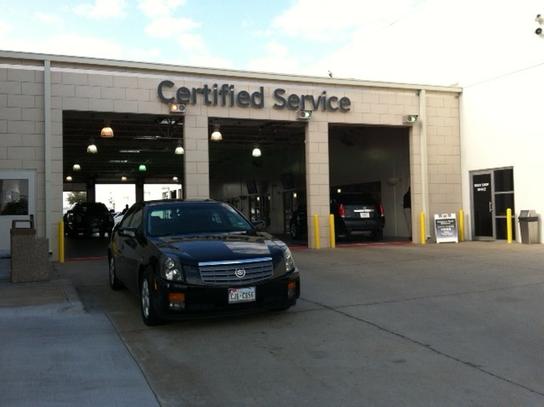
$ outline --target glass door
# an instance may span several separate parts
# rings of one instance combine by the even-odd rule
[[[471,183],[473,223],[473,231],[474,239],[481,240],[507,239],[506,214],[509,207],[512,211],[512,225],[515,225],[514,188],[513,168],[500,168],[490,170],[471,172]],[[513,239],[515,239],[515,227],[512,227]]]
[[[474,239],[479,240],[491,240],[495,238],[494,223],[494,207],[492,185],[492,174],[491,170],[486,172],[472,173],[471,181],[472,189],[472,197],[473,229]]]

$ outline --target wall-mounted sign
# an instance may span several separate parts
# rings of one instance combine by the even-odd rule
[[[206,83],[200,88],[190,88],[182,86],[176,89],[173,81],[165,80],[158,84],[158,98],[165,103],[195,104],[200,103],[209,106],[233,106],[257,108],[265,108],[264,86],[251,93],[245,90],[237,91],[234,84],[214,84],[210,87]],[[347,112],[351,110],[351,100],[347,97],[329,96],[326,91],[322,91],[318,96],[302,94],[286,94],[286,89],[278,88],[273,91],[273,107],[277,109],[327,111],[332,112],[336,111]]]
[[[434,226],[436,241],[438,243],[458,243],[458,229],[456,216],[455,212],[450,214],[434,215]]]

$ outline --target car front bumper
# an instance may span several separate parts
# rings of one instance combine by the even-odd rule
[[[298,271],[281,277],[253,284],[229,287],[223,286],[198,286],[166,281],[161,278],[155,278],[152,299],[153,304],[160,317],[164,319],[184,319],[196,316],[212,315],[237,314],[262,309],[279,309],[286,308],[295,304],[300,295],[300,277]],[[228,288],[243,288],[245,287],[255,287],[256,293],[255,301],[242,303],[228,304]],[[172,295],[183,295],[183,302],[171,303]]]

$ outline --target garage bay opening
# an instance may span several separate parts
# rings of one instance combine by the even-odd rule
[[[343,125],[339,124],[329,126],[330,189],[331,211],[335,216],[335,226],[339,242],[357,240],[361,241],[406,240],[411,237],[411,217],[409,127],[387,127]]]
[[[253,222],[263,222],[265,230],[278,236],[289,236],[292,231],[292,220],[304,212],[304,223],[306,223],[306,207],[305,152],[304,147],[305,123],[277,121],[230,119],[210,119],[209,125],[210,133],[209,151],[210,163],[210,194],[212,199],[228,202],[244,214]],[[293,237],[305,244],[305,237],[294,232]]]

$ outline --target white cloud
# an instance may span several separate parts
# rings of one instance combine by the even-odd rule
[[[172,40],[177,40],[179,36],[200,27],[200,23],[194,21],[190,19],[181,17],[178,18],[169,16],[162,16],[157,18],[153,18],[145,28],[145,32],[152,37],[161,38],[168,38]]]
[[[301,68],[300,64],[295,56],[290,54],[287,47],[275,41],[271,41],[264,45],[264,55],[260,57],[251,60],[248,64],[247,69],[256,71],[282,73],[296,73],[300,72]]]
[[[11,30],[11,26],[7,23],[2,21],[0,21],[0,37],[6,34]]]
[[[140,0],[138,6],[141,11],[147,16],[152,18],[159,17],[169,16],[179,7],[185,4],[185,0]]]
[[[36,12],[33,14],[33,18],[42,23],[49,25],[55,25],[60,24],[62,23],[62,19],[57,15],[43,12]]]
[[[159,50],[155,49],[137,48],[133,48],[109,39],[90,36],[85,36],[74,34],[62,34],[58,35],[44,36],[30,40],[26,39],[16,38],[14,36],[2,38],[2,49],[18,51],[44,53],[62,55],[117,59],[124,60],[155,61],[161,56]]]
[[[380,81],[441,84],[446,85],[456,83],[465,84],[488,78],[544,61],[544,40],[533,34],[535,28],[534,15],[542,10],[537,0],[528,0],[525,4],[507,2],[460,0],[446,4],[442,0],[412,1],[396,0],[389,2],[349,1],[337,1],[333,3],[304,0],[296,0],[290,8],[273,20],[271,25],[265,31],[301,38],[299,45],[307,41],[318,44],[331,38],[342,45],[337,49],[325,55],[298,55],[291,46],[292,41],[265,47],[264,55],[250,62],[248,69],[288,72],[325,76],[330,69],[336,78],[348,77]]]
[[[297,0],[286,10],[272,21],[272,28],[269,32],[279,32],[293,37],[321,41],[334,41],[345,36],[354,29],[369,31],[394,23],[423,0],[392,0],[386,1],[364,0]]]
[[[203,37],[197,30],[201,27],[201,23],[186,17],[182,17],[175,15],[178,8],[185,4],[185,0],[174,0],[157,2],[153,0],[139,0],[139,7],[143,14],[150,19],[143,31],[150,37],[164,39],[170,44],[177,44],[179,47],[179,54],[170,46],[169,53],[170,62],[185,65],[189,65],[207,67],[221,67],[226,68],[232,65],[230,61],[214,54],[207,45]]]
[[[121,17],[125,15],[126,0],[94,0],[94,3],[85,3],[74,7],[74,12],[79,15],[95,19],[103,19]]]

